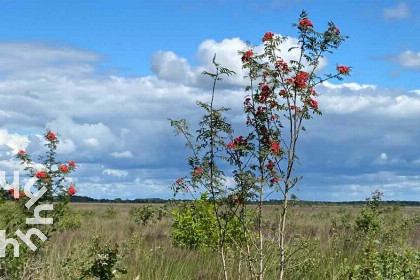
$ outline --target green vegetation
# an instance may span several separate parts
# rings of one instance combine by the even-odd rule
[[[290,226],[286,238],[290,243],[289,250],[294,251],[292,265],[287,268],[287,279],[418,279],[420,271],[420,208],[412,207],[379,206],[374,217],[370,213],[375,204],[369,203],[365,207],[355,206],[308,206],[294,205],[290,207]],[[180,280],[191,279],[213,280],[222,278],[220,263],[216,251],[196,248],[184,249],[181,243],[175,241],[178,237],[176,232],[177,228],[175,222],[180,215],[189,218],[188,213],[173,205],[168,206],[169,212],[175,211],[175,215],[168,215],[159,220],[155,219],[145,225],[136,222],[130,212],[135,212],[139,206],[135,204],[112,204],[118,210],[115,216],[104,215],[111,204],[70,204],[71,210],[83,217],[80,229],[57,233],[43,252],[42,264],[36,279],[109,279],[107,278],[69,278],[61,275],[73,275],[85,271],[95,263],[96,256],[105,252],[111,253],[117,248],[115,267],[120,268],[116,273],[120,279]],[[228,255],[230,279],[246,279],[246,262],[239,262],[239,256]],[[270,229],[276,226],[275,221],[278,214],[278,205],[266,205],[267,216],[264,221],[265,232],[270,233]],[[276,267],[269,264],[265,279],[274,279]],[[371,228],[370,223],[377,225],[378,220],[380,229],[366,234],[364,228]],[[101,246],[91,246],[93,238],[99,236]],[[162,205],[151,205],[148,207],[156,210]],[[208,212],[208,217],[202,222],[207,223],[212,216]],[[91,247],[100,248],[95,251]],[[77,260],[73,265],[71,260]],[[119,272],[126,270],[126,274]]]

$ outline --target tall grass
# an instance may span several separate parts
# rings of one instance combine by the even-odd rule
[[[130,210],[139,204],[112,204],[114,210],[109,210],[110,204],[82,204],[72,203],[71,207],[74,211],[75,219],[82,218],[81,228],[56,233],[45,253],[45,267],[41,279],[60,279],[59,272],[62,267],[62,260],[70,255],[72,249],[81,244],[88,243],[95,236],[101,237],[103,241],[113,244],[118,244],[120,253],[127,272],[121,279],[176,280],[195,279],[222,279],[219,261],[216,253],[185,250],[173,246],[171,239],[171,227],[173,220],[171,215],[158,222],[147,225],[136,224],[129,214]],[[289,267],[289,279],[336,279],[345,262],[354,261],[361,252],[361,245],[357,241],[357,234],[352,226],[356,216],[363,208],[359,206],[291,206],[287,240],[291,248],[297,244],[305,243],[307,247],[297,253],[295,267]],[[385,230],[389,230],[405,239],[406,243],[415,250],[420,250],[420,226],[418,222],[406,232],[398,232],[392,228],[394,219],[411,218],[420,215],[420,208],[412,207],[405,207],[398,211],[390,210],[386,217],[388,221],[384,224]],[[237,256],[231,255],[229,261],[231,265],[229,272],[230,279],[247,279],[245,273],[239,274],[238,267],[242,265],[241,272],[246,270],[244,263],[239,263]],[[270,228],[275,228],[276,216],[278,212],[277,206],[266,206],[269,213],[264,225],[266,234],[270,235]],[[273,265],[266,273],[266,279],[273,279],[276,272]]]

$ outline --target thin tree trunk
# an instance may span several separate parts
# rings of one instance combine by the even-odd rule
[[[219,237],[218,247],[223,269],[224,280],[228,280],[226,259],[225,254],[224,245],[225,231],[224,231],[220,220],[217,203],[217,198],[215,193],[214,182],[214,166],[215,168],[214,162],[215,154],[214,150],[215,146],[214,135],[213,136],[214,131],[213,129],[214,123],[213,118],[214,112],[213,107],[215,92],[216,84],[218,80],[219,74],[219,69],[217,66],[215,75],[213,78],[213,82],[212,95],[210,105],[210,149],[210,185],[209,189],[212,196],[212,202],[214,207],[214,211],[218,225]]]
[[[286,188],[284,195],[283,207],[279,227],[279,245],[280,253],[279,274],[279,279],[282,280],[284,276],[285,266],[285,228],[287,212],[288,203],[287,196],[287,190]]]
[[[224,246],[222,245],[220,249],[221,249],[220,253],[223,269],[224,279],[227,280],[228,278],[227,270],[226,259],[224,250]]]
[[[279,228],[279,239],[278,243],[280,252],[279,253],[279,280],[283,280],[286,265],[285,260],[285,229],[287,213],[288,202],[288,198],[287,196],[289,191],[291,187],[290,179],[293,169],[295,153],[296,144],[298,132],[300,128],[301,122],[299,122],[299,125],[296,129],[296,119],[293,123],[295,129],[291,129],[290,144],[288,152],[288,163],[285,182],[284,192],[283,207],[280,219]]]
[[[264,196],[263,189],[263,183],[261,183],[261,187],[259,196],[259,206],[258,204],[259,212],[259,219],[258,223],[259,237],[259,267],[258,278],[259,280],[263,280],[264,278],[264,254],[263,250],[264,250],[263,246],[264,242],[263,237],[263,223],[262,225],[263,219],[263,201],[264,199],[263,194]],[[263,182],[264,173],[263,168],[261,165],[261,182]]]

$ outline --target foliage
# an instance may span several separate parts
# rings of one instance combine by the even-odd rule
[[[175,218],[172,228],[173,228],[172,233],[173,241],[174,245],[182,248],[195,249],[216,249],[218,244],[217,231],[217,222],[214,213],[214,206],[209,202],[206,194],[202,194],[201,199],[190,203],[184,203],[177,209],[172,212]]]
[[[81,227],[82,223],[82,217],[80,212],[72,210],[66,210],[66,211],[62,218],[59,220],[58,225],[58,230],[62,232],[67,231],[72,231],[77,230]]]
[[[362,250],[358,256],[354,263],[346,265],[344,277],[347,279],[370,279],[374,280],[391,279],[416,279],[420,277],[420,252],[414,250],[408,246],[409,234],[415,226],[420,226],[415,216],[411,218],[406,218],[402,216],[399,207],[387,207],[381,203],[382,193],[377,190],[372,195],[372,197],[367,199],[365,206],[356,218],[354,226],[355,231],[359,233],[359,241],[363,246]]]
[[[377,232],[381,227],[381,220],[379,216],[381,212],[380,211],[380,203],[382,195],[379,191],[374,191],[372,198],[368,198],[365,206],[361,212],[356,219],[356,230],[364,234],[368,234]]]
[[[26,273],[31,270],[30,265],[38,261],[42,256],[42,250],[49,241],[43,242],[37,238],[31,238],[32,242],[37,246],[38,250],[33,252],[16,236],[15,231],[19,229],[24,233],[28,230],[37,226],[26,224],[26,218],[34,217],[34,209],[39,205],[45,203],[54,203],[54,210],[42,211],[40,217],[52,217],[54,222],[52,225],[46,225],[38,226],[47,238],[51,237],[53,233],[59,229],[61,220],[66,215],[66,207],[70,198],[75,192],[74,186],[68,187],[67,176],[76,169],[76,165],[73,160],[65,163],[56,160],[56,151],[59,144],[59,138],[52,132],[48,130],[44,136],[45,140],[46,154],[39,157],[40,162],[36,163],[31,158],[24,150],[20,150],[16,156],[21,162],[28,176],[39,178],[32,187],[38,191],[45,187],[46,191],[38,201],[29,209],[24,205],[29,199],[19,185],[19,192],[12,189],[8,193],[2,192],[0,198],[0,207],[3,213],[0,219],[1,229],[6,230],[6,238],[15,238],[19,243],[19,251],[20,253],[18,258],[13,258],[13,246],[8,246],[6,250],[6,258],[0,259],[0,276],[9,279],[20,279],[27,276]]]
[[[110,206],[105,209],[105,211],[104,216],[108,218],[112,218],[116,217],[118,213],[118,209],[114,206]]]
[[[122,274],[126,274],[126,270],[123,266],[118,251],[118,245],[111,246],[108,244],[103,244],[99,238],[95,236],[89,244],[82,244],[74,248],[69,256],[62,261],[62,270],[60,271],[62,279],[72,279],[76,280],[90,279],[109,280],[119,278]]]
[[[9,196],[6,199],[3,195],[0,199],[0,229],[6,230],[6,238],[14,238],[19,241],[19,250],[20,258],[14,258],[13,253],[11,246],[7,246],[9,250],[6,250],[6,257],[0,259],[0,275],[3,277],[7,277],[10,279],[20,279],[22,275],[23,270],[29,260],[29,251],[25,245],[17,237],[14,233],[17,229],[21,229],[23,232],[27,227],[25,222],[26,216],[25,217],[26,212],[22,205],[11,200]]]
[[[145,205],[143,206],[134,208],[130,210],[130,214],[134,219],[135,222],[139,224],[146,225],[150,223],[155,220],[160,221],[168,214],[167,205],[160,206],[158,207],[151,205]]]
[[[210,250],[214,251],[218,249],[218,238],[217,221],[214,210],[214,206],[209,199],[207,193],[202,193],[200,200],[184,203],[173,211],[175,218],[172,228],[173,228],[172,232],[173,242],[175,246],[189,249]],[[232,248],[241,244],[244,242],[243,237],[243,226],[238,218],[234,218],[229,220],[226,226],[225,240],[227,248]]]
[[[420,279],[420,252],[416,252],[411,249],[401,250],[391,247],[380,248],[380,244],[378,240],[372,240],[364,249],[362,254],[356,265],[350,267],[347,272],[346,279],[363,280],[404,279]]]

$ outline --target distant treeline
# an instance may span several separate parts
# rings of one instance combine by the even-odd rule
[[[114,199],[95,199],[90,197],[84,196],[71,196],[71,202],[86,203],[146,203],[161,204],[173,201],[173,200],[164,199],[158,198],[140,198],[131,200],[118,198]],[[289,202],[296,205],[308,206],[327,205],[333,206],[336,205],[362,205],[366,203],[366,201],[347,201],[341,202],[319,201],[312,201],[299,200]],[[390,205],[413,206],[420,206],[420,201],[382,201],[383,204]],[[272,199],[265,202],[266,205],[274,205],[281,204],[283,200],[276,200]],[[187,200],[176,200],[179,201],[189,201]]]
[[[161,204],[166,203],[170,201],[170,200],[163,199],[159,198],[155,198],[135,199],[131,200],[118,198],[114,199],[95,199],[90,197],[84,196],[78,196],[76,195],[71,197],[71,202],[88,203],[163,203]]]

